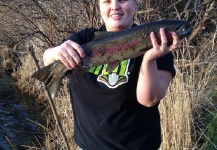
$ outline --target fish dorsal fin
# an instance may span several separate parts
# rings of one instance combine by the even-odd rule
[[[119,62],[112,62],[114,63],[109,63],[108,66],[107,70],[109,74],[121,63]]]

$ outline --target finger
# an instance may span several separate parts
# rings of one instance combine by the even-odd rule
[[[70,57],[68,53],[65,52],[64,54],[59,56],[60,58],[59,59],[68,69],[72,69],[74,67],[71,65],[70,64],[66,58],[69,57]]]
[[[65,57],[65,58],[68,64],[69,63],[70,64],[70,68],[75,69],[79,66],[78,65],[75,61],[71,56],[67,56],[69,57]]]
[[[78,44],[74,42],[72,42],[70,43],[74,50],[76,50],[76,51],[82,59],[83,58],[85,57],[85,54],[82,47]]]
[[[84,52],[81,46],[78,44],[72,41],[70,41],[67,46],[67,50],[70,55],[74,61],[77,65],[81,65],[81,58],[84,58],[85,56]]]
[[[177,48],[179,47],[179,39],[178,35],[174,32],[172,32],[172,34],[173,42],[171,46],[169,46],[169,50],[172,51]]]
[[[74,57],[71,57],[71,54],[67,53],[63,55],[61,55],[65,58],[62,60],[66,65],[67,63],[67,67],[75,69],[78,67],[78,63],[72,58]]]
[[[153,47],[154,48],[158,48],[159,47],[157,39],[154,33],[155,32],[151,32],[150,36]]]
[[[167,45],[167,41],[168,43],[166,35],[164,28],[160,28],[160,32],[161,42],[161,46],[166,47]]]
[[[63,44],[62,45],[63,48],[62,48],[64,51],[63,57],[66,57],[66,55],[68,56],[67,59],[68,63],[70,64],[72,68],[76,68],[80,63],[81,65],[81,60],[79,55],[75,48],[73,47],[77,47],[73,45],[78,45],[78,44],[72,41],[69,40],[67,41]],[[64,60],[63,60],[64,62],[66,61]]]
[[[76,63],[76,65],[80,65],[81,63],[81,59],[79,55],[75,49],[71,47],[67,49],[67,51],[70,55],[71,56],[67,58],[69,59],[67,59],[72,66],[75,67],[74,63]],[[72,62],[70,62],[71,59]]]

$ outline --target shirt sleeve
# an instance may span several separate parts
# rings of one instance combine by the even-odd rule
[[[170,53],[166,55],[157,59],[157,66],[159,70],[164,70],[168,71],[172,73],[172,77],[174,77],[176,73],[175,70],[174,64],[174,60],[173,60],[174,58],[172,53]]]
[[[96,29],[91,28],[87,28],[78,32],[76,32],[70,35],[68,38],[64,39],[63,39],[62,43],[68,40],[71,40],[81,45],[82,45],[92,40],[94,36],[94,31],[95,33]]]

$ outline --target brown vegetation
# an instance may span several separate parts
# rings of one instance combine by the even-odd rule
[[[216,119],[217,103],[216,104],[217,90],[217,63],[217,2],[212,0],[201,1],[199,0],[181,0],[177,1],[173,0],[145,0],[138,0],[138,9],[134,20],[139,23],[162,19],[181,19],[188,20],[193,28],[193,32],[190,37],[182,41],[180,49],[174,52],[177,75],[173,80],[167,95],[160,105],[160,109],[162,121],[162,128],[163,142],[161,148],[162,150],[175,149],[206,149],[205,144],[209,143],[214,150],[217,144],[212,138],[206,135],[206,131],[210,128],[210,124]],[[33,48],[40,66],[43,66],[42,61],[42,55],[45,49],[60,43],[62,39],[79,30],[91,26],[98,27],[100,18],[95,0],[90,1],[86,0],[54,0],[47,1],[31,0],[14,0],[10,1],[0,0],[0,45],[5,45],[8,52],[15,51],[16,57],[3,54],[4,60],[15,63],[18,59],[23,65],[13,65],[9,67],[16,68],[12,74],[17,80],[17,85],[24,91],[36,97],[37,101],[47,106],[45,111],[47,118],[47,124],[44,128],[45,134],[45,138],[44,143],[41,143],[41,148],[48,149],[67,149],[61,134],[49,106],[43,84],[30,78],[31,74],[37,69],[29,50]],[[67,79],[65,79],[63,84],[54,101],[58,116],[71,149],[77,149],[73,139],[73,118],[67,86]],[[206,114],[211,114],[211,118],[209,122],[205,122]],[[5,50],[0,52],[6,53]]]

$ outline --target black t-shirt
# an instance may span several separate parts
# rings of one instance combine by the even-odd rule
[[[160,119],[159,111],[157,106],[149,108],[138,103],[136,96],[136,90],[139,73],[140,68],[143,56],[139,56],[139,57],[121,62],[119,66],[117,67],[109,74],[106,69],[109,64],[100,66],[93,67],[86,71],[83,75],[78,78],[75,77],[71,74],[68,75],[69,79],[69,85],[72,107],[73,107],[74,121],[74,138],[77,144],[84,150],[154,150],[159,148],[161,142]],[[86,43],[92,40],[97,29],[86,29],[79,32],[72,34],[67,40],[69,39],[78,43],[81,45]],[[171,72],[175,76],[175,70],[173,64],[173,55],[170,53],[158,59],[157,60],[157,66],[159,70],[166,70]],[[105,28],[101,28],[101,30],[105,30]]]

